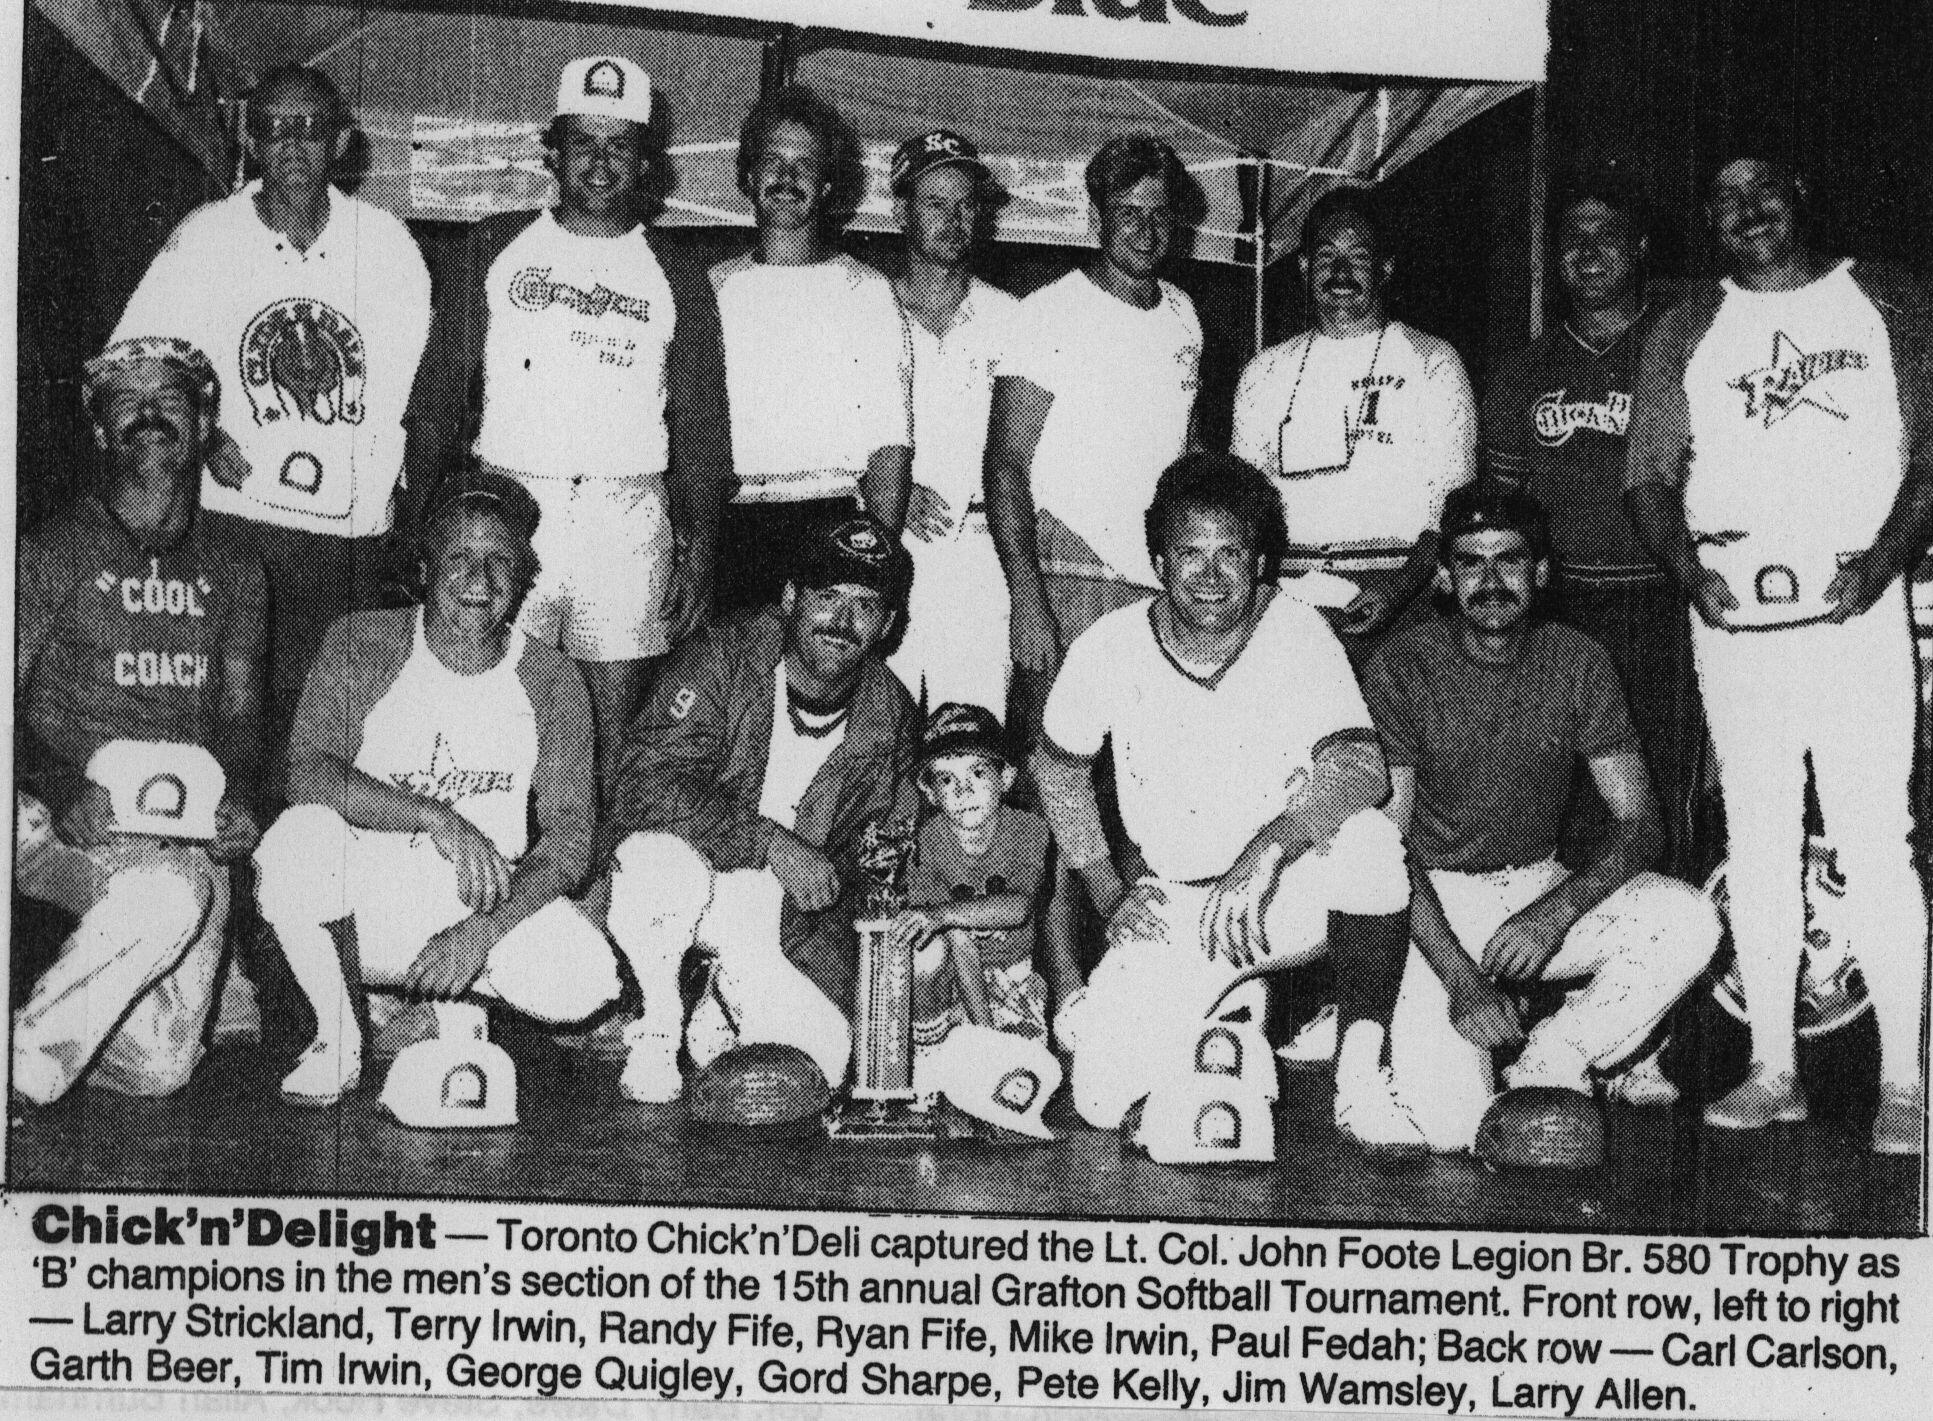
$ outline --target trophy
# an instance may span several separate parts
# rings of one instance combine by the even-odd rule
[[[917,844],[917,826],[911,819],[894,822],[875,821],[863,830],[858,863],[867,884],[863,915],[855,922],[858,944],[857,1010],[854,1026],[854,1075],[849,1100],[834,1111],[827,1126],[832,1137],[856,1139],[929,1139],[938,1137],[930,1111],[922,1109],[913,1082],[913,1051],[911,1031],[913,968],[911,948],[892,944],[891,923],[906,904],[905,875]]]

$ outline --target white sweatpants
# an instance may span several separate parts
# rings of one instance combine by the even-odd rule
[[[1641,872],[1575,924],[1543,974],[1550,982],[1589,979],[1558,1011],[1537,1025],[1508,1075],[1509,1086],[1549,1085],[1588,1090],[1590,1069],[1612,1067],[1641,1046],[1710,960],[1721,936],[1716,912],[1706,896],[1679,880]],[[1419,951],[1412,945],[1390,1031],[1391,1069],[1399,1098],[1411,1110],[1432,1149],[1447,1152],[1471,1149],[1482,1117],[1497,1091],[1490,1052],[1462,1038],[1451,1023],[1447,990]],[[1499,926],[1569,876],[1554,859],[1527,866],[1481,874],[1433,870],[1429,876],[1457,939],[1475,960]]]
[[[1793,1066],[1795,999],[1805,931],[1803,790],[1809,754],[1827,834],[1846,879],[1844,922],[1872,999],[1881,1042],[1883,1080],[1903,1084],[1920,1081],[1919,1049],[1927,965],[1928,919],[1924,893],[1910,854],[1910,783],[1917,714],[1915,654],[1906,600],[1896,587],[1866,614],[1849,622],[1758,632],[1725,632],[1692,620],[1693,640],[1703,699],[1717,755],[1729,834],[1730,919],[1757,1062],[1778,1073]]]
[[[977,705],[1004,719],[1009,669],[1009,592],[983,512],[970,512],[956,535],[933,543],[907,536],[915,573],[911,592],[906,635],[890,664],[916,701],[931,709],[950,701]]]
[[[1401,912],[1408,904],[1409,889],[1404,850],[1396,826],[1377,810],[1364,810],[1348,820],[1326,846],[1306,852],[1282,871],[1264,920],[1265,964],[1243,969],[1221,957],[1209,958],[1203,943],[1203,914],[1213,886],[1162,882],[1166,903],[1158,910],[1168,927],[1162,939],[1125,942],[1111,948],[1093,973],[1074,1022],[1061,1028],[1075,1042],[1071,1078],[1074,1105],[1084,1120],[1100,1129],[1116,1129],[1130,1106],[1171,1077],[1176,1049],[1192,1050],[1204,1018],[1235,1016],[1246,1006],[1254,1023],[1261,1023],[1264,995],[1259,973],[1304,964],[1324,953],[1331,911],[1368,916]]]
[[[39,1105],[53,1102],[87,1074],[98,1085],[131,1095],[164,1095],[183,1087],[202,1056],[202,1035],[212,1005],[229,905],[228,871],[212,862],[201,848],[127,837],[89,851],[54,841],[37,802],[22,799],[18,804],[15,887],[28,897],[52,903],[79,918],[79,923],[13,1020],[13,1087]]]
[[[679,1040],[685,1025],[677,977],[686,952],[695,946],[713,952],[718,960],[717,991],[740,1045],[772,1043],[794,1046],[813,1058],[835,1089],[843,1081],[851,1049],[851,1032],[843,1013],[781,950],[782,885],[768,869],[717,872],[689,842],[667,833],[635,833],[624,839],[613,858],[608,929],[638,976],[647,1034]]]
[[[357,829],[328,807],[310,804],[287,808],[266,833],[256,851],[259,903],[263,917],[275,930],[292,971],[317,1013],[321,1039],[341,1042],[356,1026],[336,943],[326,925],[354,919],[360,972],[365,985],[399,985],[428,939],[472,914],[460,897],[455,868],[426,836]],[[494,997],[538,1021],[559,1024],[583,1021],[617,996],[621,988],[613,948],[594,924],[567,900],[559,898],[524,920],[497,942],[473,992]]]

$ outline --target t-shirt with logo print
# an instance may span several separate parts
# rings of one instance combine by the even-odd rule
[[[666,355],[675,330],[674,301],[664,273],[641,227],[619,238],[598,238],[568,232],[545,210],[496,257],[485,278],[488,322],[483,361],[483,407],[475,451],[480,458],[516,472],[556,478],[602,478],[658,474],[667,467]]]
[[[21,541],[17,576],[19,708],[28,743],[22,746],[22,781],[33,781],[37,768],[75,788],[74,778],[101,746],[118,738],[198,744],[217,756],[236,797],[245,801],[260,763],[261,746],[240,743],[221,715],[227,659],[260,665],[265,639],[265,572],[256,561],[196,521],[182,537],[165,546],[143,547],[97,498],[91,496],[27,534]],[[51,803],[64,795],[50,785]]]
[[[1391,766],[1414,768],[1418,782],[1407,846],[1425,868],[1479,872],[1537,863],[1554,854],[1579,757],[1589,760],[1640,748],[1614,668],[1602,646],[1571,627],[1545,621],[1533,624],[1516,660],[1501,665],[1476,661],[1465,652],[1452,621],[1434,618],[1399,630],[1377,652],[1365,670],[1362,689]]]
[[[1020,894],[1038,906],[1046,874],[1050,833],[1044,820],[1032,812],[1003,803],[984,854],[967,855],[952,824],[942,815],[931,816],[920,829],[917,859],[908,882],[908,903],[916,908],[1010,893]],[[983,969],[997,969],[1032,960],[1038,921],[1037,913],[1019,928],[975,932]]]
[[[1687,521],[1706,564],[1724,573],[1740,605],[1727,621],[1771,626],[1825,615],[1823,593],[1844,557],[1870,547],[1895,500],[1905,471],[1903,424],[1888,334],[1880,313],[1842,264],[1793,292],[1753,292],[1723,281],[1723,300],[1683,374],[1693,457],[1683,491]]]
[[[428,333],[432,305],[429,275],[413,239],[397,217],[332,188],[326,225],[305,252],[262,222],[255,206],[259,180],[227,199],[206,204],[183,220],[145,274],[114,332],[114,340],[149,335],[185,338],[208,355],[220,379],[220,422],[252,467],[240,490],[204,475],[200,505],[209,510],[316,533],[359,538],[387,532],[404,453],[402,417]]]
[[[1502,362],[1482,407],[1482,443],[1487,470],[1534,494],[1549,510],[1553,545],[1559,566],[1596,578],[1658,577],[1662,575],[1638,538],[1623,503],[1623,480],[1636,358],[1653,320],[1648,312],[1605,348],[1593,347],[1561,324]]]

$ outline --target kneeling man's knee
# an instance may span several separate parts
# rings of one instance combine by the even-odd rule
[[[286,808],[265,833],[255,851],[258,905],[269,922],[330,922],[343,915],[343,882],[350,828],[336,811],[323,805],[305,804]]]
[[[698,920],[711,900],[715,875],[711,865],[693,845],[676,835],[640,832],[629,835],[617,848],[612,860],[611,919],[614,932],[621,923],[650,919]]]

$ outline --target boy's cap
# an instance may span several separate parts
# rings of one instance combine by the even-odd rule
[[[619,118],[643,125],[648,124],[651,113],[651,88],[647,73],[631,60],[618,56],[593,56],[573,60],[562,69],[555,112],[558,117],[569,115]]]
[[[878,520],[864,513],[813,529],[802,542],[792,580],[802,588],[821,588],[847,584],[873,588],[894,605],[902,603],[910,585],[912,573],[911,559],[897,537]]]
[[[892,161],[889,178],[889,189],[896,196],[904,196],[921,175],[937,167],[953,165],[970,168],[980,182],[986,182],[990,175],[974,144],[957,134],[944,130],[936,130],[906,141],[898,148]]]
[[[959,754],[981,754],[1005,764],[1011,762],[1000,722],[988,711],[976,705],[950,702],[941,705],[930,713],[923,731],[920,750],[920,762],[923,766],[937,759]]]

